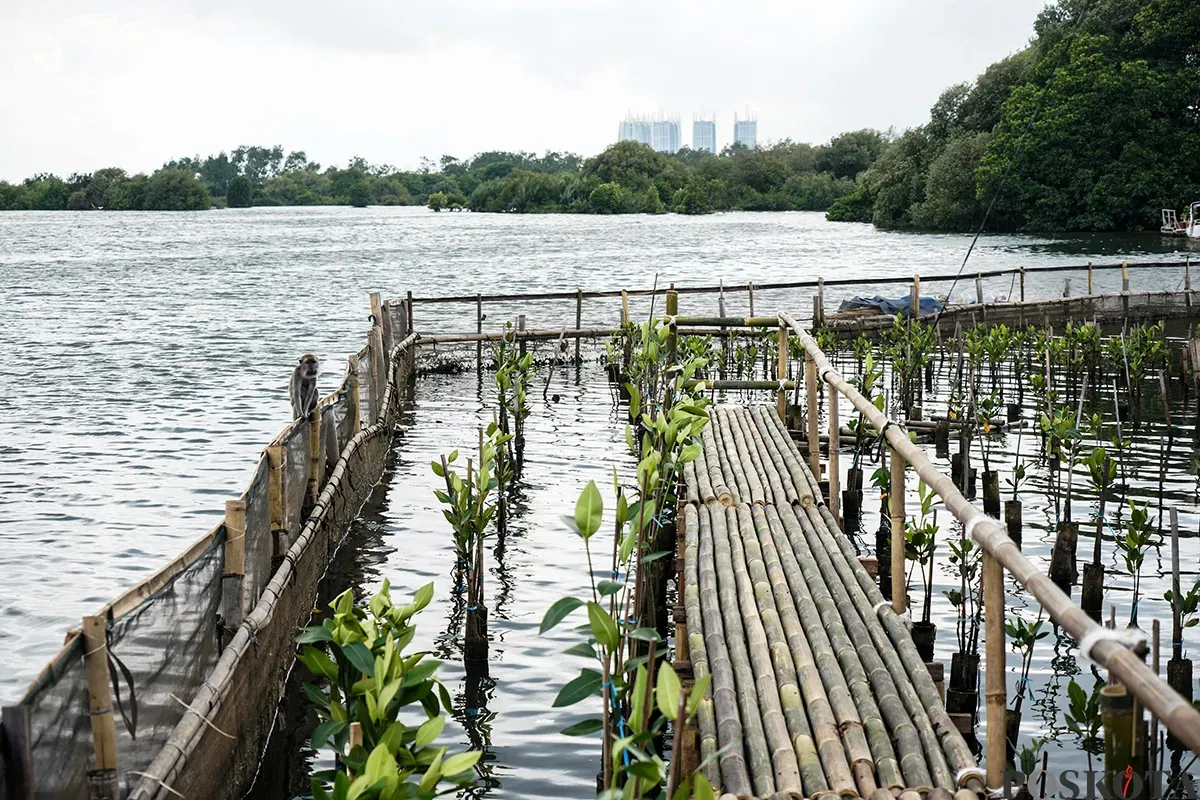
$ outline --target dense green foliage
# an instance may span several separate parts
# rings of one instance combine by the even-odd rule
[[[668,156],[634,142],[621,142],[590,159],[564,153],[484,152],[466,160],[444,155],[437,164],[426,159],[418,171],[405,171],[355,158],[344,169],[311,163],[303,151],[285,152],[282,147],[242,147],[205,158],[197,156],[173,160],[151,176],[128,176],[119,168],[63,179],[43,174],[16,186],[0,182],[0,209],[129,209],[206,208],[212,203],[231,207],[301,205],[426,205],[432,209],[525,213],[707,213],[718,210],[824,210],[836,198],[853,189],[855,178],[872,164],[887,147],[887,137],[874,130],[846,133],[819,147],[785,141],[768,148],[731,147],[718,155],[688,150]],[[149,190],[159,182],[174,192],[164,197]]]
[[[830,220],[869,221],[883,227],[970,231],[979,225],[993,196],[997,200],[986,228],[993,230],[1134,230],[1157,227],[1161,207],[1180,208],[1200,196],[1200,5],[1192,0],[1061,0],[1040,13],[1030,47],[992,65],[972,83],[947,88],[931,110],[929,123],[904,133],[860,178],[854,191],[830,206]]]

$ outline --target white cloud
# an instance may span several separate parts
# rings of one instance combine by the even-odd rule
[[[336,7],[317,0],[165,0],[159,3],[116,0],[102,5],[74,0],[29,1],[0,10],[0,178],[12,180],[40,171],[89,171],[107,164],[148,171],[181,154],[206,154],[244,144],[284,144],[324,163],[344,163],[352,154],[411,168],[421,156],[466,155],[485,149],[557,149],[592,154],[611,141],[625,110],[680,112],[685,122],[702,107],[717,114],[719,139],[728,140],[734,112],[749,106],[758,114],[760,139],[824,140],[844,129],[918,125],[941,90],[1026,44],[1040,0],[987,4],[966,0],[753,3],[509,0],[450,0],[428,3],[351,0]]]

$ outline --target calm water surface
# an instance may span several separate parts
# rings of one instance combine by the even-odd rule
[[[0,586],[0,702],[11,702],[61,644],[65,629],[170,558],[221,519],[224,500],[241,493],[261,449],[288,419],[287,380],[297,354],[315,352],[326,366],[321,388],[331,391],[341,378],[345,356],[363,346],[370,290],[392,296],[650,286],[653,281],[702,284],[954,273],[971,237],[886,233],[865,225],[829,224],[819,214],[728,214],[705,217],[600,217],[436,214],[420,209],[337,209],[260,209],[189,214],[23,212],[0,214]],[[624,458],[609,425],[608,388],[575,385],[573,376],[559,375],[561,404],[537,409],[531,435],[527,533],[512,543],[510,604],[494,656],[508,705],[497,724],[502,770],[521,765],[543,782],[506,796],[585,796],[594,768],[586,758],[558,761],[575,743],[550,736],[563,720],[544,712],[557,686],[556,644],[532,637],[543,609],[580,579],[578,555],[556,526],[556,516],[589,477]],[[439,424],[466,435],[486,403],[472,377],[422,385],[397,457],[399,476],[370,523],[379,565],[356,581],[369,585],[386,575],[406,590],[435,578],[442,604],[426,613],[422,632],[434,643],[445,626],[449,545],[428,490],[427,460],[448,446]],[[1050,237],[985,236],[972,257],[970,269],[1183,256],[1185,244],[1151,235]],[[474,330],[473,308],[418,305],[415,320],[419,331]],[[551,304],[528,309],[531,328],[573,324],[574,308]],[[812,308],[807,296],[760,296],[758,309]],[[595,304],[585,308],[585,321],[612,321],[616,306]],[[1134,288],[1174,288],[1183,275],[1166,275],[1140,286],[1134,273]],[[1014,291],[1012,281],[992,280],[984,288],[989,298]],[[509,317],[510,308],[489,308],[489,329]],[[1062,277],[1041,290],[1060,294]],[[569,793],[553,794],[561,777]],[[1098,288],[1115,288],[1109,275]],[[731,297],[731,310],[748,301]]]

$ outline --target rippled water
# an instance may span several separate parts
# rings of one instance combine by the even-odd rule
[[[0,578],[0,701],[11,701],[58,647],[67,628],[177,553],[221,518],[223,502],[243,490],[260,450],[288,419],[287,382],[295,355],[313,351],[326,366],[322,389],[333,389],[342,374],[345,356],[363,345],[370,291],[415,295],[649,286],[655,278],[687,284],[954,273],[971,237],[888,233],[863,225],[832,225],[816,214],[726,214],[707,217],[598,217],[435,214],[419,209],[335,209],[261,209],[188,214],[11,212],[0,216]],[[561,547],[553,520],[561,503],[598,465],[622,458],[607,421],[607,387],[562,388],[563,404],[540,415],[530,436],[552,448],[554,461],[530,453],[529,539],[512,545],[513,593],[503,646],[504,684],[537,687],[558,670],[547,656],[555,648],[530,637],[529,626],[580,572],[574,546]],[[448,553],[427,547],[442,521],[424,489],[424,461],[442,445],[437,424],[462,426],[461,412],[481,405],[462,378],[423,384],[393,485],[422,489],[389,497],[375,520],[380,574],[409,589],[427,575],[446,576]],[[1162,257],[1188,245],[1151,236],[984,237],[969,269]],[[550,735],[562,720],[537,715],[548,706],[544,687],[522,700],[520,688],[505,695],[507,731]],[[420,331],[474,330],[473,309],[418,305],[414,318]],[[529,310],[531,327],[573,323],[574,306]],[[615,305],[588,304],[584,321],[614,318]],[[432,637],[445,607],[427,613],[423,631]],[[575,768],[564,781],[581,789],[588,777]],[[988,296],[1010,292],[1012,282],[987,284]],[[489,328],[499,324],[509,309],[490,309]],[[597,409],[576,400],[576,391],[603,401]],[[583,463],[570,460],[585,445],[591,448]],[[785,301],[763,298],[768,312]],[[548,771],[563,762],[546,754]]]

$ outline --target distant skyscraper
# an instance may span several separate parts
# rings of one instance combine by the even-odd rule
[[[716,140],[716,127],[715,120],[694,120],[691,150],[717,153]]]
[[[750,149],[755,149],[757,142],[756,120],[753,115],[748,115],[747,119],[739,119],[735,113],[733,138],[735,143],[741,144]]]
[[[681,147],[680,122],[678,116],[660,115],[652,117],[630,115],[620,123],[618,141],[632,140],[645,144],[660,152],[671,154],[677,152]]]

